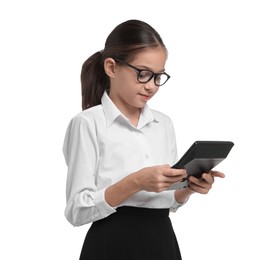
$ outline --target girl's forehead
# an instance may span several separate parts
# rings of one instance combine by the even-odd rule
[[[131,60],[133,62],[151,61],[151,60],[155,61],[157,60],[161,60],[165,61],[167,57],[167,52],[165,48],[161,47],[156,47],[158,48],[148,48],[136,54]]]
[[[153,71],[162,71],[165,69],[165,65],[167,58],[167,53],[165,49],[163,48],[156,48],[152,49],[148,49],[141,52],[134,57],[133,58],[130,62],[135,66],[142,68],[144,67],[149,68]]]

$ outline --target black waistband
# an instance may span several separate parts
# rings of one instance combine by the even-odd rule
[[[169,209],[164,208],[166,209],[149,208],[145,208],[129,206],[121,206],[123,207],[118,207],[116,210],[118,214],[132,215],[143,216],[148,216],[152,217],[153,216],[160,217],[164,217],[169,216]]]

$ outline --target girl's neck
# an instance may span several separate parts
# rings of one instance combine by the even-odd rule
[[[125,117],[129,119],[132,125],[136,127],[138,125],[139,117],[140,119],[141,109],[139,108],[133,107],[129,105],[123,104],[116,102],[113,101],[116,106]]]
[[[141,112],[141,109],[139,108],[128,109],[128,108],[124,106],[124,107],[117,106],[119,110],[120,110],[123,115],[129,119],[132,125],[136,127],[138,124]]]
[[[114,95],[113,95],[110,93],[109,92],[109,96],[115,105],[125,117],[129,119],[132,125],[136,127],[138,124],[141,112],[141,108],[128,104],[127,102],[122,99],[118,98],[118,96]]]

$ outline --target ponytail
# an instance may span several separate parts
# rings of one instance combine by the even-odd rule
[[[103,63],[102,52],[97,52],[91,56],[86,60],[82,66],[81,77],[81,81],[82,103],[82,109],[84,110],[93,106],[100,105],[102,96],[105,90],[109,88],[109,81],[108,77],[105,72],[103,67]]]

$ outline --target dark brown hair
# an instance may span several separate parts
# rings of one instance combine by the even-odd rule
[[[96,52],[85,61],[82,67],[81,76],[82,106],[83,110],[99,104],[101,103],[101,98],[105,90],[109,91],[110,81],[104,70],[104,60],[109,57],[122,60],[129,61],[134,58],[135,55],[146,48],[155,48],[161,46],[165,49],[165,46],[158,32],[148,24],[142,21],[136,20],[128,20],[116,26],[106,39],[104,50]]]

